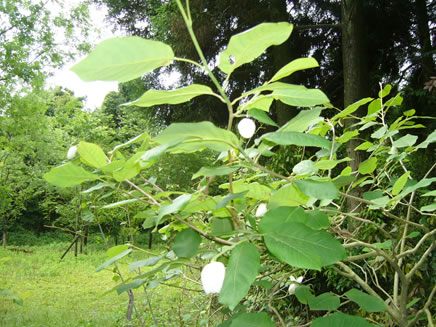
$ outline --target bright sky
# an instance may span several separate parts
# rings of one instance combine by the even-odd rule
[[[118,82],[104,82],[100,81],[96,82],[84,82],[74,73],[69,70],[76,62],[67,64],[62,70],[56,72],[55,75],[47,80],[47,87],[62,86],[71,90],[74,91],[75,96],[81,97],[86,95],[87,99],[85,104],[85,108],[93,110],[100,107],[107,93],[118,90]],[[101,40],[115,36],[112,32],[112,27],[107,24],[104,20],[107,11],[102,8],[96,8],[95,6],[91,6],[90,11],[90,16],[94,25],[102,31],[100,36],[95,36],[96,40],[102,41]],[[68,3],[70,5],[77,4],[80,0],[68,0],[64,2],[64,4]],[[81,60],[82,58],[78,58],[77,62]]]

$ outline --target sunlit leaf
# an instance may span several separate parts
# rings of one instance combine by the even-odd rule
[[[161,42],[152,40],[147,40],[134,36],[119,38],[113,38],[102,41],[86,58],[71,68],[83,81],[117,81],[121,83],[137,78],[159,67],[168,65],[174,59],[174,54],[171,48],[167,45]]]
[[[297,71],[306,69],[311,68],[319,67],[319,65],[317,61],[313,58],[298,58],[289,63],[280,69],[273,77],[269,82],[273,82],[288,76],[292,74]]]
[[[291,24],[283,22],[281,23],[263,23],[239,34],[232,36],[227,47],[219,56],[219,67],[224,73],[228,74],[232,73],[235,69],[244,64],[250,62],[259,56],[269,47],[273,45],[278,45],[286,41],[289,37],[292,31],[293,27]]]
[[[75,165],[71,162],[67,163],[67,164],[53,168],[47,173],[43,176],[45,180],[49,183],[59,187],[67,187],[76,186],[81,184],[87,181],[94,181],[100,177],[87,171],[83,168]]]
[[[81,141],[78,146],[78,153],[80,154],[80,158],[82,162],[91,167],[97,168],[101,168],[106,165],[108,160],[104,152],[98,145],[91,143]]]

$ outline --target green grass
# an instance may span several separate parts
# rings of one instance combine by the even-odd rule
[[[113,265],[96,274],[95,269],[107,260],[105,248],[101,245],[91,244],[86,255],[73,256],[72,250],[60,263],[60,257],[69,245],[67,239],[59,240],[52,237],[43,237],[26,246],[22,240],[16,242],[20,247],[33,252],[31,253],[15,252],[0,248],[0,258],[11,257],[9,261],[0,265],[0,289],[10,289],[23,300],[23,305],[19,305],[0,297],[0,326],[8,327],[93,326],[139,326],[138,319],[128,322],[125,317],[128,300],[126,292],[118,296],[116,292],[104,293],[118,284],[114,280]],[[207,308],[210,299],[201,293],[189,292],[176,288],[161,285],[156,288],[148,290],[148,298],[141,287],[134,291],[135,299],[145,326],[154,326],[147,300],[149,299],[158,326],[200,326],[206,322]],[[134,276],[134,272],[129,272],[128,263],[146,258],[143,253],[135,252],[128,257],[121,260],[120,265],[124,277]],[[199,289],[199,286],[178,278],[168,281],[168,283],[191,288]],[[163,251],[162,247],[151,250],[157,254]],[[8,247],[17,247],[12,242]]]

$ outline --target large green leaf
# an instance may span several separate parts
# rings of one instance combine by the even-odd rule
[[[416,147],[418,148],[427,148],[429,144],[436,142],[436,131],[435,129],[426,139],[426,140],[421,143]]]
[[[392,146],[395,147],[399,148],[413,146],[416,142],[418,138],[417,136],[409,134],[406,135],[400,138],[393,142]]]
[[[314,320],[310,327],[351,327],[349,326],[358,327],[372,327],[372,325],[364,319],[360,317],[348,315],[340,312],[337,312],[333,314],[326,317],[322,317]]]
[[[371,174],[377,167],[377,157],[372,157],[360,163],[358,170],[361,174]]]
[[[283,126],[279,130],[283,132],[285,131],[288,132],[303,132],[307,130],[310,126],[324,119],[320,117],[321,112],[324,108],[318,107],[312,109],[299,111],[298,114]]]
[[[288,76],[292,74],[297,71],[306,69],[311,68],[319,67],[319,65],[317,61],[313,58],[298,58],[289,63],[280,69],[273,77],[269,82],[273,82]]]
[[[259,224],[259,232],[264,233],[270,232],[276,230],[280,230],[280,225],[287,222],[296,222],[304,224],[308,227],[314,229],[318,230],[328,228],[330,224],[327,216],[321,212],[317,211],[306,212],[300,207],[279,207],[268,211],[261,220]]]
[[[245,243],[238,244],[232,251],[228,265],[227,265],[225,277],[222,288],[219,295],[219,302],[228,306],[232,310],[247,294],[251,285],[257,277],[260,265],[260,255],[256,247],[252,243],[243,242]]]
[[[291,184],[287,184],[278,190],[269,198],[269,202],[268,207],[271,209],[283,206],[288,206],[293,207],[307,204],[309,198],[300,192],[295,185]]]
[[[151,89],[146,92],[138,99],[134,101],[128,103],[125,105],[132,106],[149,107],[162,104],[177,104],[186,102],[190,100],[195,97],[202,95],[215,95],[210,87],[198,84],[194,84],[187,87],[169,91],[165,90],[155,90]]]
[[[183,141],[182,146],[178,148],[178,152],[186,152],[200,150],[206,148],[221,152],[230,150],[238,147],[239,141],[237,136],[230,131],[219,128],[209,122],[201,122],[197,123],[173,123],[153,139],[158,143],[162,144],[171,143],[179,141]]]
[[[309,306],[311,310],[322,310],[333,311],[338,309],[340,305],[340,301],[339,297],[331,293],[324,293],[320,295],[315,297],[310,298],[308,301]]]
[[[404,187],[405,186],[410,174],[410,171],[407,171],[401,176],[397,179],[393,186],[392,193],[392,195],[396,195],[399,194]]]
[[[318,135],[314,135],[310,134],[294,132],[282,131],[268,133],[262,136],[262,139],[265,139],[276,144],[283,145],[292,145],[318,147],[324,148],[330,150],[331,148],[331,142],[328,140]]]
[[[121,182],[127,179],[130,179],[134,177],[138,174],[141,169],[139,163],[138,164],[139,159],[143,156],[145,152],[144,151],[140,151],[136,153],[131,157],[131,158],[127,160],[121,169],[118,169],[113,172],[113,177],[119,182]]]
[[[174,59],[174,54],[171,48],[162,42],[144,39],[134,36],[121,38],[113,38],[102,41],[84,60],[73,66],[71,70],[77,74],[83,81],[97,81],[95,80],[125,82],[139,77],[159,67],[168,65]]]
[[[231,321],[230,327],[274,327],[274,325],[267,313],[263,312],[258,312],[260,313],[243,313],[239,315]]]
[[[178,257],[183,258],[189,258],[194,256],[201,242],[201,236],[195,231],[190,228],[186,228],[177,234],[175,238],[174,243],[172,248]]]
[[[264,237],[266,246],[271,253],[280,260],[287,263],[292,266],[311,269],[320,270],[322,266],[327,266],[335,263],[345,258],[346,256],[345,250],[341,244],[328,233],[324,231],[316,231],[301,223],[287,222],[280,225],[278,229],[265,233]]]
[[[81,184],[87,181],[94,181],[100,177],[87,171],[82,167],[76,166],[71,162],[67,163],[67,164],[53,168],[47,173],[43,176],[46,181],[51,184],[55,185],[59,187],[67,187],[76,186]]]
[[[355,302],[363,309],[368,312],[382,312],[386,311],[386,308],[383,302],[378,298],[353,288],[345,293],[343,294],[347,297],[354,302]]]
[[[328,181],[324,182],[307,179],[302,180],[296,180],[294,183],[302,193],[310,197],[318,199],[336,199],[338,195],[338,191],[334,183]]]
[[[269,47],[273,45],[278,45],[286,41],[289,37],[292,31],[293,27],[291,24],[283,22],[281,23],[265,23],[258,25],[253,28],[236,35],[232,36],[227,47],[219,56],[219,67],[225,74],[230,74],[237,68],[242,65],[250,62],[262,54]]]
[[[98,145],[91,143],[81,141],[78,146],[78,153],[80,154],[80,158],[82,162],[91,167],[97,168],[101,168],[106,166],[108,160],[104,152]]]
[[[326,95],[322,91],[318,89],[297,88],[293,87],[283,88],[274,90],[272,94],[273,98],[291,106],[304,107],[309,107],[324,104],[326,104],[330,102]]]

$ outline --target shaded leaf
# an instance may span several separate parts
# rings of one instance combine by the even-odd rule
[[[317,199],[336,199],[338,196],[338,191],[334,183],[328,181],[324,182],[307,179],[297,180],[294,183],[302,193],[310,197]]]
[[[386,311],[386,308],[384,304],[381,300],[376,297],[363,292],[353,288],[345,293],[343,294],[347,297],[354,302],[355,302],[363,309],[368,312],[382,312]]]
[[[198,84],[193,84],[183,88],[168,91],[166,90],[157,90],[151,89],[144,93],[141,97],[134,101],[124,104],[130,106],[149,107],[157,105],[166,104],[177,104],[186,102],[190,100],[195,97],[202,95],[215,95],[215,94],[210,87]]]
[[[333,314],[326,317],[322,317],[314,320],[310,327],[351,327],[349,326],[358,327],[372,327],[372,325],[364,319],[360,317],[348,315],[340,312],[337,312]]]
[[[338,309],[340,305],[340,301],[339,297],[331,293],[324,293],[320,295],[315,297],[309,298],[308,304],[309,303],[310,310],[322,310],[333,311]]]
[[[178,257],[183,258],[189,258],[195,255],[198,248],[201,242],[201,237],[197,232],[190,228],[186,228],[177,234],[175,238],[174,243],[172,248]]]
[[[223,285],[219,295],[219,302],[228,306],[232,310],[247,294],[251,285],[257,276],[260,265],[260,255],[257,249],[253,244],[246,242],[237,245],[232,251],[228,265],[227,265],[225,277]]]
[[[324,148],[330,150],[331,148],[331,142],[328,140],[318,135],[307,134],[295,132],[278,131],[276,132],[268,133],[262,136],[262,139],[265,139],[276,144],[283,145],[289,145],[308,146],[319,147]]]

